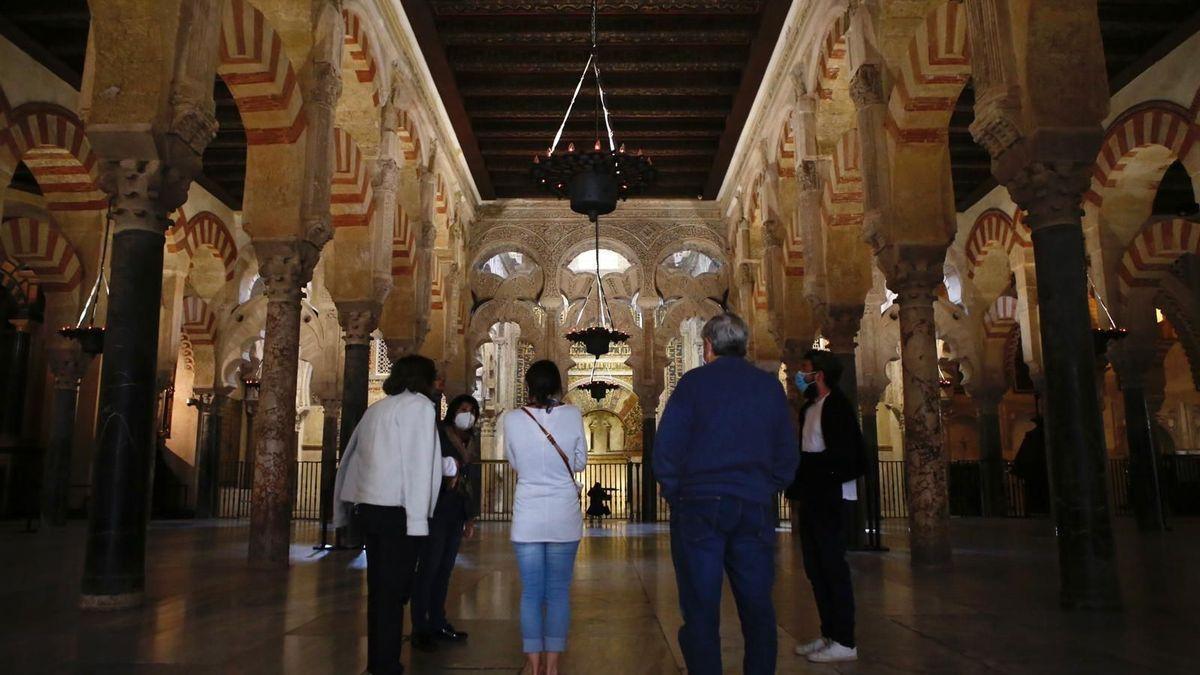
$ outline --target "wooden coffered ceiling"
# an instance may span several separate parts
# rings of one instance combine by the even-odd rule
[[[650,155],[659,171],[658,183],[645,194],[657,197],[715,198],[789,8],[790,0],[600,0],[598,25],[604,90],[618,142]],[[544,196],[529,179],[529,165],[535,153],[547,149],[562,118],[589,54],[590,0],[403,0],[404,5],[483,198]],[[588,78],[562,139],[586,147],[595,141],[593,80]]]

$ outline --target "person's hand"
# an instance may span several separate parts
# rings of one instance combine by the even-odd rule
[[[476,524],[474,520],[470,520],[465,524],[464,529],[464,538],[469,540],[474,538],[476,531]]]

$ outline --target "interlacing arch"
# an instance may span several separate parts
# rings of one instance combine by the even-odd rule
[[[1023,223],[1019,226],[1009,215],[998,209],[992,208],[986,210],[978,217],[969,234],[965,248],[965,254],[970,264],[967,274],[968,278],[973,278],[978,267],[982,265],[992,244],[997,244],[1010,258],[1017,248],[1031,249],[1032,244]]]
[[[225,269],[226,282],[234,278],[238,253],[236,242],[224,222],[214,213],[207,211],[199,212],[189,220],[185,219],[181,210],[176,225],[171,229],[168,239],[168,252],[184,251],[190,257],[203,246],[209,246],[221,261]]]
[[[78,255],[69,241],[48,222],[31,218],[8,218],[0,226],[0,253],[19,263],[35,275],[40,286],[46,293],[69,293],[79,288],[82,282],[83,270]]]
[[[352,71],[359,82],[373,85],[373,103],[379,106],[380,100],[377,64],[366,21],[357,12],[350,8],[345,8],[342,12],[345,27],[344,46],[345,53],[344,68]]]
[[[1091,187],[1085,198],[1085,204],[1098,210],[1103,204],[1106,190],[1115,186],[1120,176],[1141,149],[1153,146],[1160,146],[1167,149],[1175,159],[1179,160],[1191,176],[1200,175],[1200,145],[1196,142],[1200,135],[1191,113],[1180,106],[1167,101],[1153,101],[1133,107],[1118,118],[1109,126],[1093,171]]]
[[[227,0],[223,11],[218,72],[233,94],[245,127],[246,140],[249,145],[289,144],[295,142],[306,128],[302,97],[294,69],[283,49],[282,40],[257,9],[247,0]]]
[[[332,178],[331,195],[331,214],[333,227],[367,227],[370,223],[373,207],[373,191],[371,178],[367,164],[359,147],[348,133],[340,128],[334,128],[335,168]]]
[[[864,203],[863,182],[860,165],[861,152],[859,135],[857,129],[849,129],[839,140],[835,147],[832,159],[832,173],[831,180],[825,182],[821,214],[823,227],[859,226],[863,225]]]
[[[1178,258],[1189,253],[1200,255],[1200,222],[1182,218],[1158,218],[1150,221],[1129,244],[1122,258],[1119,271],[1120,293],[1126,297],[1132,289],[1152,287],[1168,274],[1171,266]]]
[[[1018,304],[1018,298],[1007,295],[1001,295],[989,309],[984,318],[984,331],[987,338],[1007,339],[1011,333],[1019,325]]]
[[[16,262],[0,254],[0,288],[17,304],[23,307],[32,307],[37,300],[38,287],[32,273],[25,270],[20,269]]]
[[[898,70],[898,78],[889,102],[887,129],[898,143],[943,143],[948,141],[948,123],[956,103],[971,73],[967,33],[967,15],[962,3],[951,1],[942,4],[929,14],[911,41]]]
[[[396,212],[396,217],[393,230],[391,266],[392,276],[396,278],[412,276],[416,265],[415,257],[416,233],[407,213],[401,205],[397,203]]]
[[[12,170],[22,160],[35,177],[51,211],[83,211],[106,209],[107,197],[98,187],[98,161],[85,134],[83,124],[74,113],[56,104],[35,102],[24,104],[6,113],[8,124],[0,129],[0,165]]]
[[[209,346],[215,344],[216,323],[215,316],[206,302],[197,296],[190,295],[184,297],[182,309],[182,321],[181,330],[186,335],[193,346]]]

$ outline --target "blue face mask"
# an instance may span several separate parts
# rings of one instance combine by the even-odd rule
[[[813,372],[802,372],[795,374],[794,382],[800,394],[803,394],[809,387],[813,385],[813,382],[808,381],[808,377],[814,374]]]

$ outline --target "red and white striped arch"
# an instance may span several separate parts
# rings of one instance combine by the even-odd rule
[[[1017,248],[1031,249],[1032,245],[1029,236],[1028,230],[1014,222],[1012,217],[1000,210],[992,208],[985,211],[978,217],[968,236],[965,248],[965,254],[970,264],[967,277],[973,278],[978,267],[982,265],[993,244],[997,245],[1010,257]]]
[[[17,262],[7,257],[0,251],[0,288],[9,295],[12,300],[23,306],[32,306],[37,300],[38,288],[35,277],[30,271],[21,269]]]
[[[349,134],[340,128],[334,128],[335,167],[332,179],[331,194],[331,208],[332,224],[334,228],[347,227],[365,227],[369,226],[373,204],[373,191],[369,169],[362,152]]]
[[[421,143],[416,122],[412,115],[407,111],[401,111],[399,115],[399,122],[397,130],[397,135],[400,142],[405,162],[412,163],[420,161],[421,149]]]
[[[1018,298],[1006,295],[998,298],[989,309],[984,318],[984,328],[986,337],[990,338],[1005,339],[1011,334],[1012,330],[1018,326]]]
[[[847,45],[845,35],[848,28],[845,15],[841,15],[834,20],[821,44],[818,59],[817,86],[816,93],[821,100],[831,100],[834,96],[834,84],[845,69],[847,61]]]
[[[392,244],[392,276],[396,278],[412,276],[415,268],[415,256],[416,232],[407,214],[401,206],[397,205]]]
[[[1178,258],[1186,254],[1200,254],[1200,222],[1179,218],[1152,219],[1130,243],[1122,257],[1119,273],[1119,285],[1122,296],[1126,296],[1132,289],[1152,287],[1169,274],[1170,267]]]
[[[224,8],[220,41],[218,72],[233,94],[244,124],[248,145],[291,144],[299,138],[305,127],[302,98],[294,69],[284,50],[281,38],[249,0],[227,0]]]
[[[1115,120],[1108,129],[1093,171],[1091,188],[1085,197],[1085,204],[1090,208],[1099,209],[1102,205],[1106,191],[1116,185],[1122,173],[1142,149],[1153,146],[1165,147],[1175,159],[1179,160],[1193,177],[1200,174],[1200,128],[1189,111],[1171,102],[1154,101],[1134,107]],[[1152,201],[1157,185],[1146,186],[1146,197]]]
[[[373,85],[373,103],[378,106],[380,102],[377,61],[374,51],[374,45],[368,30],[368,25],[361,15],[351,8],[345,8],[342,13],[345,27],[343,68],[352,72],[359,82]]]
[[[189,295],[184,297],[181,329],[194,347],[214,345],[216,330],[216,323],[215,316],[206,302],[201,298]]]
[[[56,104],[36,102],[24,104],[7,113],[9,124],[0,131],[0,162],[11,170],[22,160],[33,174],[46,200],[47,206],[51,211],[83,211],[107,208],[107,197],[98,187],[98,162],[84,131],[82,123],[74,113]]]
[[[214,213],[207,211],[199,212],[189,220],[183,221],[182,211],[176,225],[172,229],[174,236],[169,238],[168,252],[185,251],[190,257],[202,246],[210,247],[221,260],[226,271],[225,277],[227,281],[234,277],[238,255],[236,242],[224,222]]]
[[[48,222],[30,218],[9,218],[0,223],[0,251],[29,270],[36,276],[39,286],[48,293],[69,293],[79,288],[82,282],[83,269],[74,247]]]
[[[789,120],[785,119],[779,137],[777,159],[779,176],[782,180],[796,177],[796,140]]]
[[[825,185],[822,203],[822,219],[824,227],[861,226],[863,222],[864,206],[863,181],[860,164],[861,152],[860,141],[857,129],[850,129],[842,135],[835,146],[832,159],[832,175]]]
[[[893,139],[901,143],[945,143],[948,139],[948,124],[957,100],[971,73],[967,34],[967,12],[959,1],[946,1],[930,13],[914,35],[900,63],[897,81],[890,100],[886,126]]]

